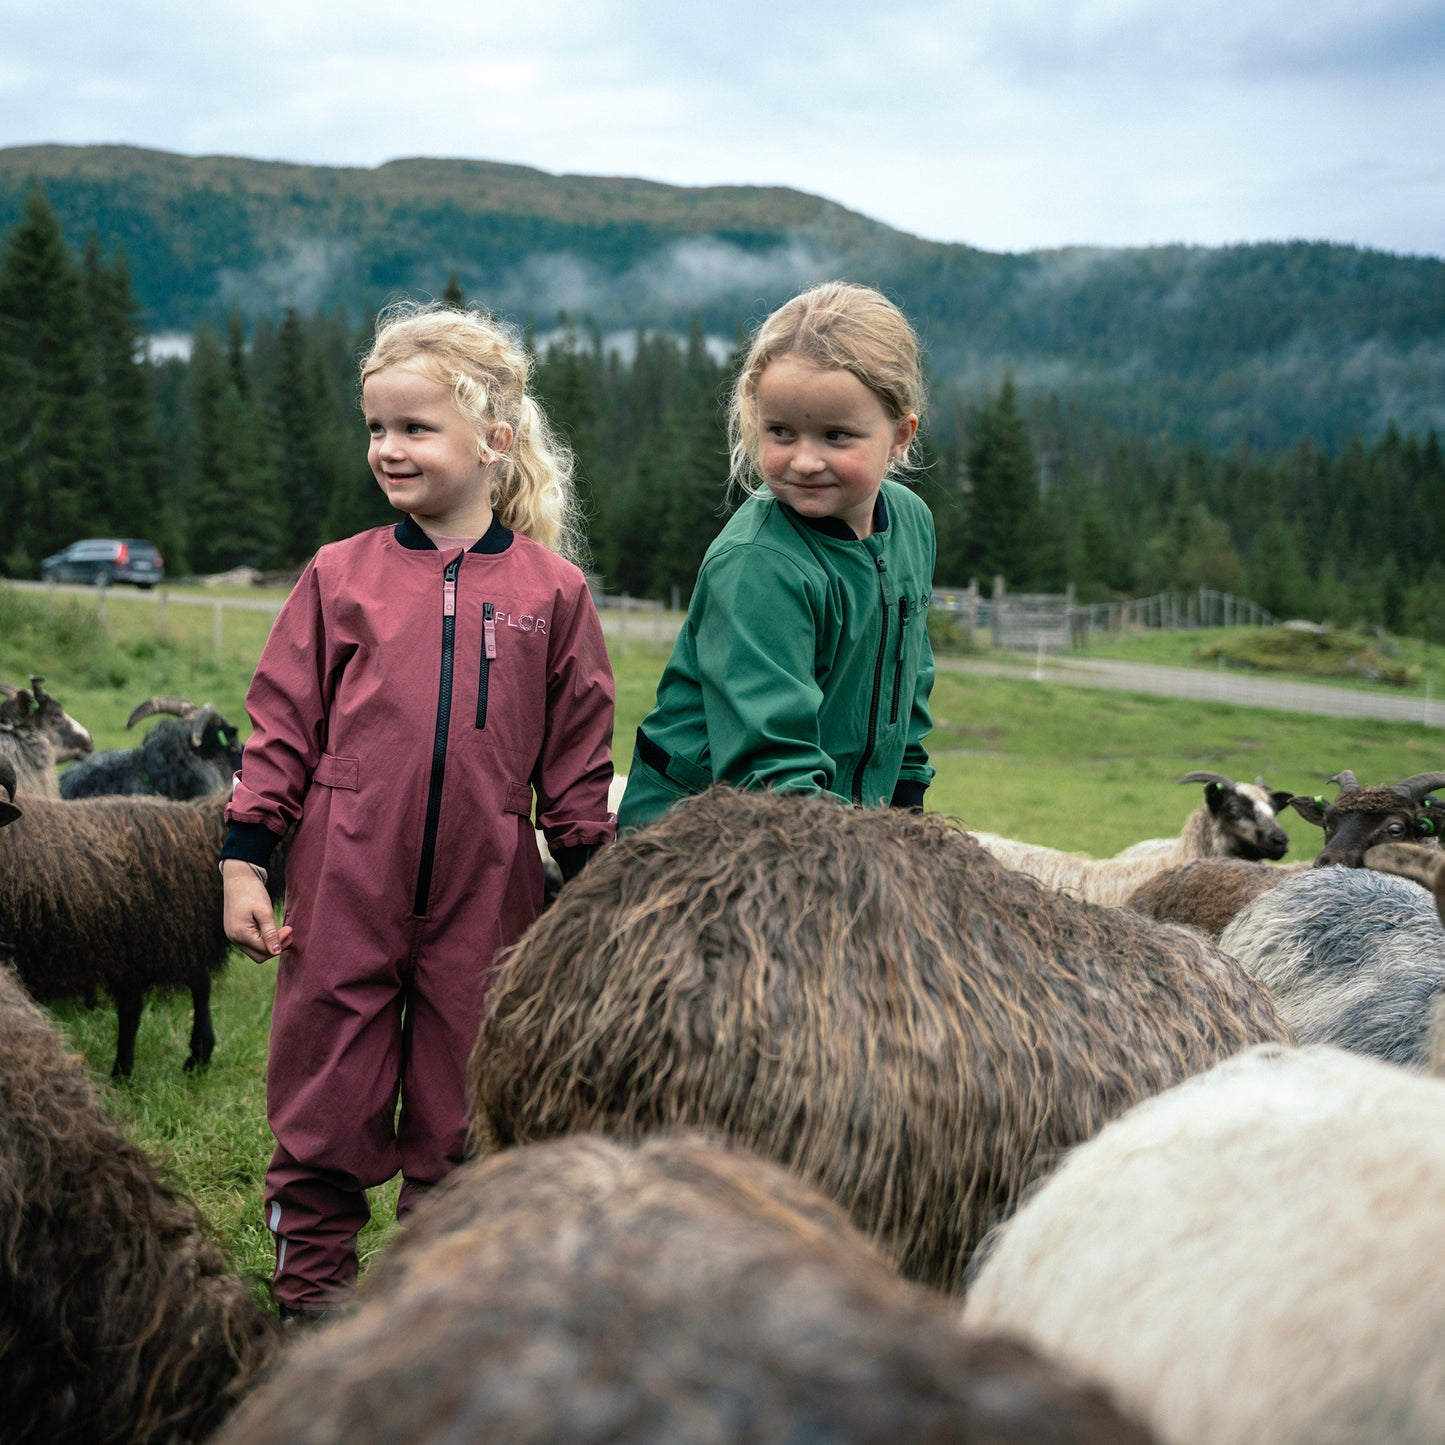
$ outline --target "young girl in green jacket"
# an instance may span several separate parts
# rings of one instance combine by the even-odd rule
[[[935,670],[925,624],[936,551],[931,516],[925,504],[888,474],[906,461],[925,404],[918,341],[902,311],[871,287],[826,282],[794,297],[761,324],[734,388],[729,415],[733,486],[748,495],[704,555],[685,623],[660,682],[655,706],[638,731],[619,827],[643,827],[675,803],[716,782],[743,788],[829,793],[852,805],[920,807],[933,774],[922,740],[931,727],[928,700]]]

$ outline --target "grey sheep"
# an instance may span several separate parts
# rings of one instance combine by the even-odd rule
[[[226,964],[230,947],[222,926],[222,885],[217,865],[228,795],[219,794],[186,803],[148,797],[87,799],[75,802],[24,799],[24,818],[0,831],[0,957],[11,958],[31,995],[41,1001],[64,997],[89,998],[102,984],[118,1008],[118,1039],[113,1074],[130,1075],[144,997],[153,990],[188,988],[194,1010],[187,1070],[208,1062],[216,1043],[209,1005],[212,975]],[[279,894],[284,864],[272,869],[272,886]]]
[[[1327,868],[1298,873],[1250,902],[1220,935],[1219,945],[1271,991],[1279,1009],[1305,1043],[1327,1043],[1414,1067],[1424,1067],[1430,1058],[1433,1012],[1445,986],[1445,934],[1432,897],[1411,881],[1370,870]]]
[[[299,1344],[226,1424],[215,1445],[392,1445],[495,1440],[521,1445],[626,1441],[644,1445],[804,1445],[812,1442],[972,1441],[1008,1445],[1143,1445],[1150,1438],[1100,1391],[1012,1341],[963,1333],[945,1302],[899,1280],[835,1206],[775,1166],[691,1134],[626,1145],[593,1135],[524,1147],[456,1171],[422,1207],[363,1283],[351,1311]]]
[[[278,1328],[273,1317],[254,1301],[249,1284],[229,1274],[197,1211],[107,1116],[83,1066],[8,969],[0,969],[0,1432],[7,1441],[70,1445],[125,1441],[130,1445],[173,1445],[206,1439],[277,1350]]]
[[[57,799],[62,795],[58,763],[86,757],[94,748],[92,735],[43,688],[43,677],[31,675],[29,691],[7,681],[0,684],[0,755],[15,768],[19,790],[29,797]]]
[[[151,730],[136,748],[103,751],[66,770],[60,777],[60,797],[75,799],[112,795],[155,795],[181,800],[229,790],[241,759],[241,743],[236,728],[209,703],[199,706],[177,697],[154,697],[138,705],[126,720],[127,729],[156,714],[170,714]]]

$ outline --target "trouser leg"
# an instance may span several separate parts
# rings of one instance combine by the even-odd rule
[[[267,1173],[265,1196],[266,1222],[275,1239],[276,1257],[274,1295],[279,1305],[301,1310],[318,1310],[342,1304],[355,1287],[357,1272],[357,1236],[371,1215],[364,1190],[351,1174],[304,1166],[278,1144]]]

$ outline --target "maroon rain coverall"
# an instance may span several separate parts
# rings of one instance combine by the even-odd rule
[[[280,955],[268,1063],[267,1115],[278,1144],[266,1180],[267,1222],[277,1241],[276,1299],[288,1307],[316,1309],[346,1296],[356,1276],[355,1236],[370,1215],[363,1190],[403,1174],[399,1214],[463,1159],[468,1120],[467,1067],[493,958],[537,917],[544,890],[531,810],[555,855],[604,843],[616,830],[607,802],[614,689],[599,618],[578,568],[497,522],[471,550],[445,553],[410,519],[320,549],[277,617],[247,696],[253,728],[228,812],[231,827],[223,854],[265,864],[275,841],[297,824],[286,860],[286,916],[294,946]]]

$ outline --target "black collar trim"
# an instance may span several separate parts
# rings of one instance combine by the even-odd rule
[[[780,502],[790,514],[803,524],[824,535],[840,540],[855,541],[859,539],[853,529],[839,517],[805,518],[786,504]],[[873,530],[875,534],[887,530],[889,521],[886,504],[881,489],[875,500],[873,515]]]
[[[394,528],[394,538],[404,549],[417,551],[438,550],[432,539],[409,513]],[[502,525],[494,512],[492,521],[487,531],[469,550],[479,554],[499,554],[509,549],[514,533]]]

